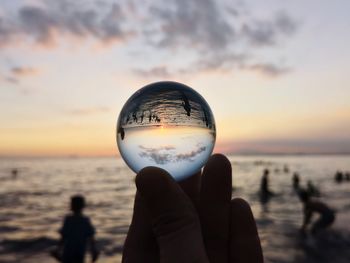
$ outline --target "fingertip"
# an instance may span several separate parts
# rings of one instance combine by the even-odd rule
[[[215,174],[215,177],[221,177],[226,179],[224,180],[230,180],[228,181],[232,182],[232,170],[231,163],[225,155],[221,154],[213,154],[209,159],[203,170],[203,174],[206,175],[211,174],[209,175]]]
[[[228,158],[224,155],[219,153],[216,153],[211,156],[210,157],[207,163],[207,165],[219,165],[227,169],[227,168],[231,169],[231,164]]]
[[[231,202],[231,222],[233,222],[235,227],[230,228],[234,231],[236,231],[236,235],[246,235],[257,236],[257,230],[255,220],[250,206],[247,201],[241,198],[234,198]]]
[[[136,186],[138,190],[141,194],[145,192],[150,192],[155,191],[159,189],[157,186],[167,182],[167,181],[171,180],[171,176],[166,171],[162,169],[157,167],[149,166],[150,167],[146,167],[139,171],[140,172],[136,175],[135,182]]]
[[[239,263],[242,262],[252,262],[259,263],[264,261],[259,236],[257,230],[256,223],[250,206],[244,199],[240,198],[236,198],[231,201],[231,212],[230,235],[231,235],[230,242],[231,262]]]
[[[231,164],[227,157],[221,154],[213,154],[209,159],[203,171],[202,182],[201,197],[203,201],[225,201],[229,202],[231,200],[232,188],[232,173]]]
[[[252,213],[251,210],[250,206],[247,201],[244,200],[244,199],[237,197],[239,198],[233,198],[235,199],[231,200],[231,206],[234,211],[239,210],[240,212],[247,213]]]

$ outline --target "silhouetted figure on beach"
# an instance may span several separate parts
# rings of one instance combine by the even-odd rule
[[[320,196],[320,192],[318,188],[315,186],[314,185],[310,179],[307,183],[307,191],[309,195],[309,196],[313,196],[318,197]]]
[[[318,233],[319,231],[328,227],[334,222],[335,218],[335,212],[324,203],[316,200],[312,200],[309,194],[306,190],[301,189],[298,194],[300,199],[303,204],[303,212],[304,216],[303,223],[301,230],[303,234],[306,234],[307,226],[310,224],[312,217],[315,213],[319,214],[319,218],[313,224],[311,228],[311,232],[313,235]]]
[[[270,197],[274,196],[274,194],[269,188],[269,170],[267,169],[265,169],[263,173],[262,180],[261,178],[260,193],[260,198],[263,203],[268,201]]]
[[[132,116],[133,117],[133,121],[137,123],[137,117],[136,113],[133,113]]]
[[[283,170],[285,173],[289,173],[289,167],[286,165],[284,165]]]
[[[293,188],[295,189],[299,189],[300,178],[298,173],[295,172],[293,175],[292,182],[293,180]]]
[[[85,201],[84,196],[76,195],[71,198],[71,208],[72,214],[66,216],[62,227],[60,230],[61,238],[58,249],[51,253],[55,258],[64,263],[83,263],[87,247],[89,247],[91,254],[92,258],[92,262],[96,262],[99,254],[95,246],[95,242],[94,238],[95,230],[88,217],[83,215],[83,209],[85,206]]]
[[[337,183],[341,183],[343,180],[343,173],[339,171],[338,170],[335,174],[335,178],[334,178]]]
[[[184,108],[187,114],[187,116],[190,116],[191,112],[191,107],[188,99],[184,93],[182,93],[182,98],[183,100],[182,105]]]
[[[350,173],[348,172],[346,172],[345,175],[345,180],[350,181]]]

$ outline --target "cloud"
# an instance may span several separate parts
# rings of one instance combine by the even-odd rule
[[[161,33],[160,40],[155,43],[159,47],[166,48],[179,47],[196,48],[202,51],[206,51],[210,49],[216,50],[226,48],[235,36],[235,30],[224,17],[215,1],[207,0],[196,0],[192,1],[180,0],[172,1],[173,5],[167,3],[166,5],[153,7],[152,12],[159,20],[158,29],[159,27]]]
[[[170,52],[174,57],[176,53],[183,56],[187,59],[193,57],[191,62],[180,68],[168,68],[165,74],[191,74],[210,70],[231,71],[243,69],[269,76],[279,76],[290,71],[276,63],[270,62],[266,63],[256,62],[259,50],[264,47],[276,47],[284,38],[290,38],[297,30],[299,24],[285,12],[281,11],[273,14],[268,18],[263,19],[250,14],[238,7],[226,6],[222,3],[210,0],[203,1],[199,0],[190,1],[182,0],[176,0],[169,4],[159,5],[151,7],[152,13],[156,18],[152,30],[147,30],[148,41],[155,49]],[[148,76],[158,76],[159,71],[151,70],[146,72],[135,70],[136,74],[143,76],[140,72],[144,73]],[[154,69],[162,68],[156,65]]]
[[[38,68],[26,66],[17,66],[10,68],[6,73],[2,74],[1,73],[0,80],[1,80],[11,84],[20,84],[22,78],[29,76],[37,75],[40,71]]]
[[[244,68],[246,69],[256,71],[264,75],[272,77],[276,77],[287,73],[291,71],[291,69],[289,68],[280,66],[275,64],[269,63],[263,64],[265,63],[262,63],[258,64],[253,64],[246,67]]]
[[[193,161],[193,158],[199,154],[205,151],[206,149],[206,147],[204,146],[199,147],[197,150],[196,150],[189,152],[190,153],[178,154],[176,156],[176,161],[180,161],[185,160]]]
[[[242,66],[247,62],[248,58],[246,54],[223,53],[218,53],[214,56],[209,56],[205,57],[205,56],[201,58],[196,61],[192,68],[196,71],[210,70],[231,70],[235,67],[238,66]]]
[[[19,9],[19,18],[21,26],[22,27],[18,29],[26,33],[31,35],[34,37],[35,41],[46,44],[53,41],[51,35],[54,28],[58,26],[58,23],[54,17],[50,16],[48,12],[42,8],[26,6]]]
[[[13,67],[11,70],[11,72],[14,76],[19,77],[33,75],[35,75],[39,73],[39,70],[37,68],[31,67],[22,67],[16,66],[18,67]]]
[[[0,47],[4,45],[5,43],[9,42],[12,37],[13,31],[12,33],[11,29],[3,17],[2,18],[0,14]]]
[[[166,164],[170,162],[190,161],[194,161],[193,157],[195,157],[206,150],[205,146],[198,145],[198,148],[187,153],[176,153],[176,149],[175,147],[170,145],[156,148],[147,147],[140,145],[139,148],[143,150],[142,151],[139,155],[141,156],[139,157],[144,157],[149,159],[153,161],[157,164],[162,165]]]
[[[104,46],[117,41],[126,43],[131,47],[138,47],[141,43],[144,56],[152,64],[147,68],[135,68],[131,69],[134,74],[143,77],[169,78],[173,75],[187,73],[191,74],[209,70],[232,71],[241,69],[250,70],[271,76],[277,76],[290,71],[281,69],[274,61],[267,61],[266,64],[274,64],[274,67],[257,67],[256,64],[263,64],[259,59],[259,53],[262,48],[275,48],[280,42],[291,37],[297,30],[299,25],[290,15],[283,11],[269,14],[269,18],[262,18],[246,10],[250,8],[236,2],[225,2],[210,0],[176,0],[169,2],[158,1],[126,3],[122,1],[117,2],[80,0],[43,0],[38,4],[34,5],[27,2],[19,6],[15,12],[4,12],[0,17],[0,46],[19,44],[26,45],[30,44],[52,47],[61,42],[72,43],[76,40],[88,42],[92,40]],[[147,55],[155,52],[162,55],[158,56]],[[164,61],[171,61],[171,63],[164,64]],[[179,63],[178,58],[184,58]]]
[[[18,9],[17,16],[9,16],[0,19],[0,44],[4,45],[12,42],[16,39],[30,39],[36,44],[48,46],[55,44],[63,37],[71,36],[75,38],[93,38],[98,41],[103,43],[107,43],[111,41],[123,40],[132,35],[132,32],[122,29],[122,23],[125,17],[119,4],[115,3],[100,7],[92,2],[86,1],[63,1],[45,0],[41,6],[32,6],[28,5],[22,6]]]
[[[141,156],[139,157],[145,157],[149,159],[154,161],[157,164],[162,165],[171,162],[173,158],[172,157],[173,153],[172,153],[175,149],[175,147],[171,146],[166,146],[155,148],[151,148],[140,145],[139,148],[143,150],[139,155]]]
[[[280,37],[287,36],[287,37],[293,34],[296,30],[297,26],[296,22],[292,19],[285,13],[280,12],[271,20],[256,20],[254,19],[248,23],[246,23],[242,26],[241,33],[241,37],[247,39],[249,43],[255,46],[268,46],[275,45]]]
[[[146,70],[144,69],[134,69],[134,73],[142,77],[153,77],[162,78],[164,79],[169,77],[172,75],[169,71],[168,67],[164,66],[158,66]]]
[[[99,107],[83,108],[78,108],[69,110],[66,112],[72,115],[85,115],[98,114],[103,113],[110,112],[111,109],[107,107],[102,107],[103,106]]]

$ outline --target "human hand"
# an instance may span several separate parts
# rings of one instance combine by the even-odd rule
[[[96,263],[99,257],[100,252],[97,250],[95,249],[91,251],[91,261],[94,263],[95,261]]]
[[[158,262],[165,263],[186,262],[216,263],[263,262],[262,252],[254,218],[248,204],[243,200],[238,198],[231,200],[232,184],[231,164],[225,156],[218,154],[211,156],[203,171],[202,177],[199,173],[178,184],[168,173],[161,169],[153,167],[147,167],[140,171],[136,178],[137,191],[135,200],[133,217],[125,243],[123,251],[123,263],[154,263]]]

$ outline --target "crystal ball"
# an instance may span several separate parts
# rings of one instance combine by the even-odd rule
[[[214,117],[209,105],[201,95],[191,88],[183,84],[175,82],[165,81],[150,84],[140,89],[130,97],[121,110],[117,123],[116,139],[120,153],[125,162],[133,171],[137,173],[143,168],[147,166],[155,166],[166,170],[176,181],[180,181],[192,175],[200,170],[207,161],[213,150],[216,137],[216,131]]]

